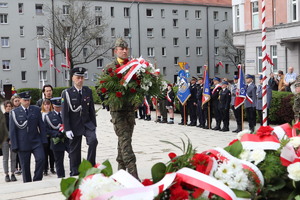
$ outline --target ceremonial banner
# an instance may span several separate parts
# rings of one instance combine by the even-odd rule
[[[37,40],[37,47],[38,61],[38,66],[40,67],[44,66],[43,65],[41,57],[41,51],[39,45],[39,40]]]
[[[187,73],[183,70],[180,70],[178,73],[179,79],[180,77],[179,82],[179,86],[177,94],[177,97],[182,105],[185,104],[188,99],[191,95],[187,79],[186,74]]]
[[[202,106],[209,101],[211,97],[210,84],[209,75],[208,68],[207,66],[203,66],[205,67],[204,76],[204,86],[202,98]]]
[[[178,64],[181,70],[182,69],[183,70],[186,63],[184,62],[178,62]]]
[[[238,66],[239,70],[239,75],[237,87],[236,91],[235,106],[234,104],[235,109],[236,109],[242,105],[243,104],[245,100],[247,95],[246,94],[246,87],[243,71],[241,65]]]

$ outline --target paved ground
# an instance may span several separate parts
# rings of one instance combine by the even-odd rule
[[[147,178],[151,178],[151,167],[157,162],[168,162],[168,152],[174,152],[180,154],[180,151],[171,145],[160,142],[160,140],[164,140],[169,141],[181,146],[181,138],[187,141],[186,135],[189,137],[194,147],[200,152],[217,146],[224,147],[237,135],[231,132],[224,132],[207,130],[196,127],[181,126],[177,124],[180,120],[180,115],[175,115],[175,124],[173,125],[156,123],[154,122],[155,112],[152,112],[152,121],[146,121],[137,119],[133,137],[133,147],[136,154],[138,171],[141,179]],[[56,199],[54,200],[64,199],[60,192],[60,180],[54,175],[45,176],[42,181],[23,184],[21,176],[17,176],[18,181],[16,182],[5,183],[2,162],[2,157],[0,157],[0,200],[9,199],[36,200],[41,199],[45,200]],[[110,114],[105,110],[101,110],[98,112],[97,121],[98,125],[97,130],[97,135],[99,143],[97,149],[97,162],[102,162],[109,158],[115,172],[117,169],[117,164],[115,160],[117,151],[117,138],[113,130],[113,126],[110,122]],[[82,151],[83,157],[86,157],[87,149],[85,142],[83,139],[83,147]],[[65,158],[66,174],[69,174],[68,158]],[[236,122],[231,121],[230,126],[231,130],[236,129]],[[34,158],[32,158],[32,172],[34,168]]]

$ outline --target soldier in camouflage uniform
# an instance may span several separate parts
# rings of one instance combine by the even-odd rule
[[[7,130],[5,117],[0,108],[0,149],[2,145],[2,144],[8,136],[8,132]],[[1,94],[0,97],[0,105],[1,105],[3,100]]]
[[[300,111],[300,75],[298,75],[296,79],[295,88],[295,93],[296,93],[295,95],[293,108],[295,120],[297,122],[299,121]]]
[[[118,169],[127,170],[130,174],[139,180],[136,164],[136,158],[132,148],[132,136],[134,128],[135,122],[135,107],[129,102],[124,102],[124,106],[121,108],[117,108],[113,105],[109,105],[110,107],[110,113],[112,118],[111,121],[113,123],[115,132],[118,137],[118,157],[117,155]],[[111,63],[106,66],[106,69],[113,68],[113,72],[118,66],[122,66],[128,62],[128,46],[127,42],[120,38],[116,40],[114,52],[117,58]]]

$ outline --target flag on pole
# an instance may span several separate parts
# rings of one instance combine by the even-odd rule
[[[54,55],[51,43],[50,39],[49,42],[49,54],[50,68],[53,67],[58,73],[62,72],[54,66]]]
[[[37,38],[37,47],[38,61],[38,66],[40,67],[44,66],[43,65],[41,57],[41,51],[39,45],[39,41]]]
[[[238,65],[239,73],[238,81],[237,85],[235,101],[235,106],[234,104],[235,109],[236,109],[242,105],[247,97],[246,92],[246,87],[245,80],[243,72],[241,65]]]
[[[177,97],[183,106],[185,104],[188,99],[191,95],[190,90],[188,84],[186,73],[184,70],[180,70],[178,73],[179,79],[180,77],[179,82],[179,88],[177,93]]]
[[[65,42],[65,50],[66,62],[65,66],[66,64],[66,68],[70,68],[71,67],[70,58],[68,44],[66,39]]]
[[[268,54],[266,54],[266,59],[269,64],[273,66],[274,66],[274,62],[273,64],[272,60]]]
[[[210,84],[209,75],[208,68],[205,64],[204,69],[205,67],[204,76],[204,85],[202,99],[202,106],[209,101],[211,97]]]
[[[223,61],[219,61],[216,65],[216,67],[221,66],[223,69],[224,67],[224,66],[222,62]]]

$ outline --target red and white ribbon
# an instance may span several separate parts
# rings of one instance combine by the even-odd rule
[[[288,143],[281,151],[280,158],[281,162],[283,166],[288,166],[293,163],[296,159],[300,159],[300,157],[297,156],[293,146],[292,145]]]
[[[217,84],[214,89],[213,88],[212,94],[214,94],[218,88],[221,88],[221,84]]]
[[[146,115],[150,115],[151,112],[149,103],[148,102],[146,97],[144,97],[144,104],[146,108]]]
[[[265,136],[260,136],[253,134],[246,134],[244,135],[243,135],[240,141],[241,141],[244,150],[245,149],[251,150],[255,149],[272,150],[277,150],[280,146],[280,142],[277,137],[278,136],[273,135]]]
[[[273,131],[277,136],[280,141],[283,139],[286,139],[286,137],[292,137],[292,130],[291,126],[287,123],[285,124],[283,124],[279,126],[274,127],[274,130]]]

